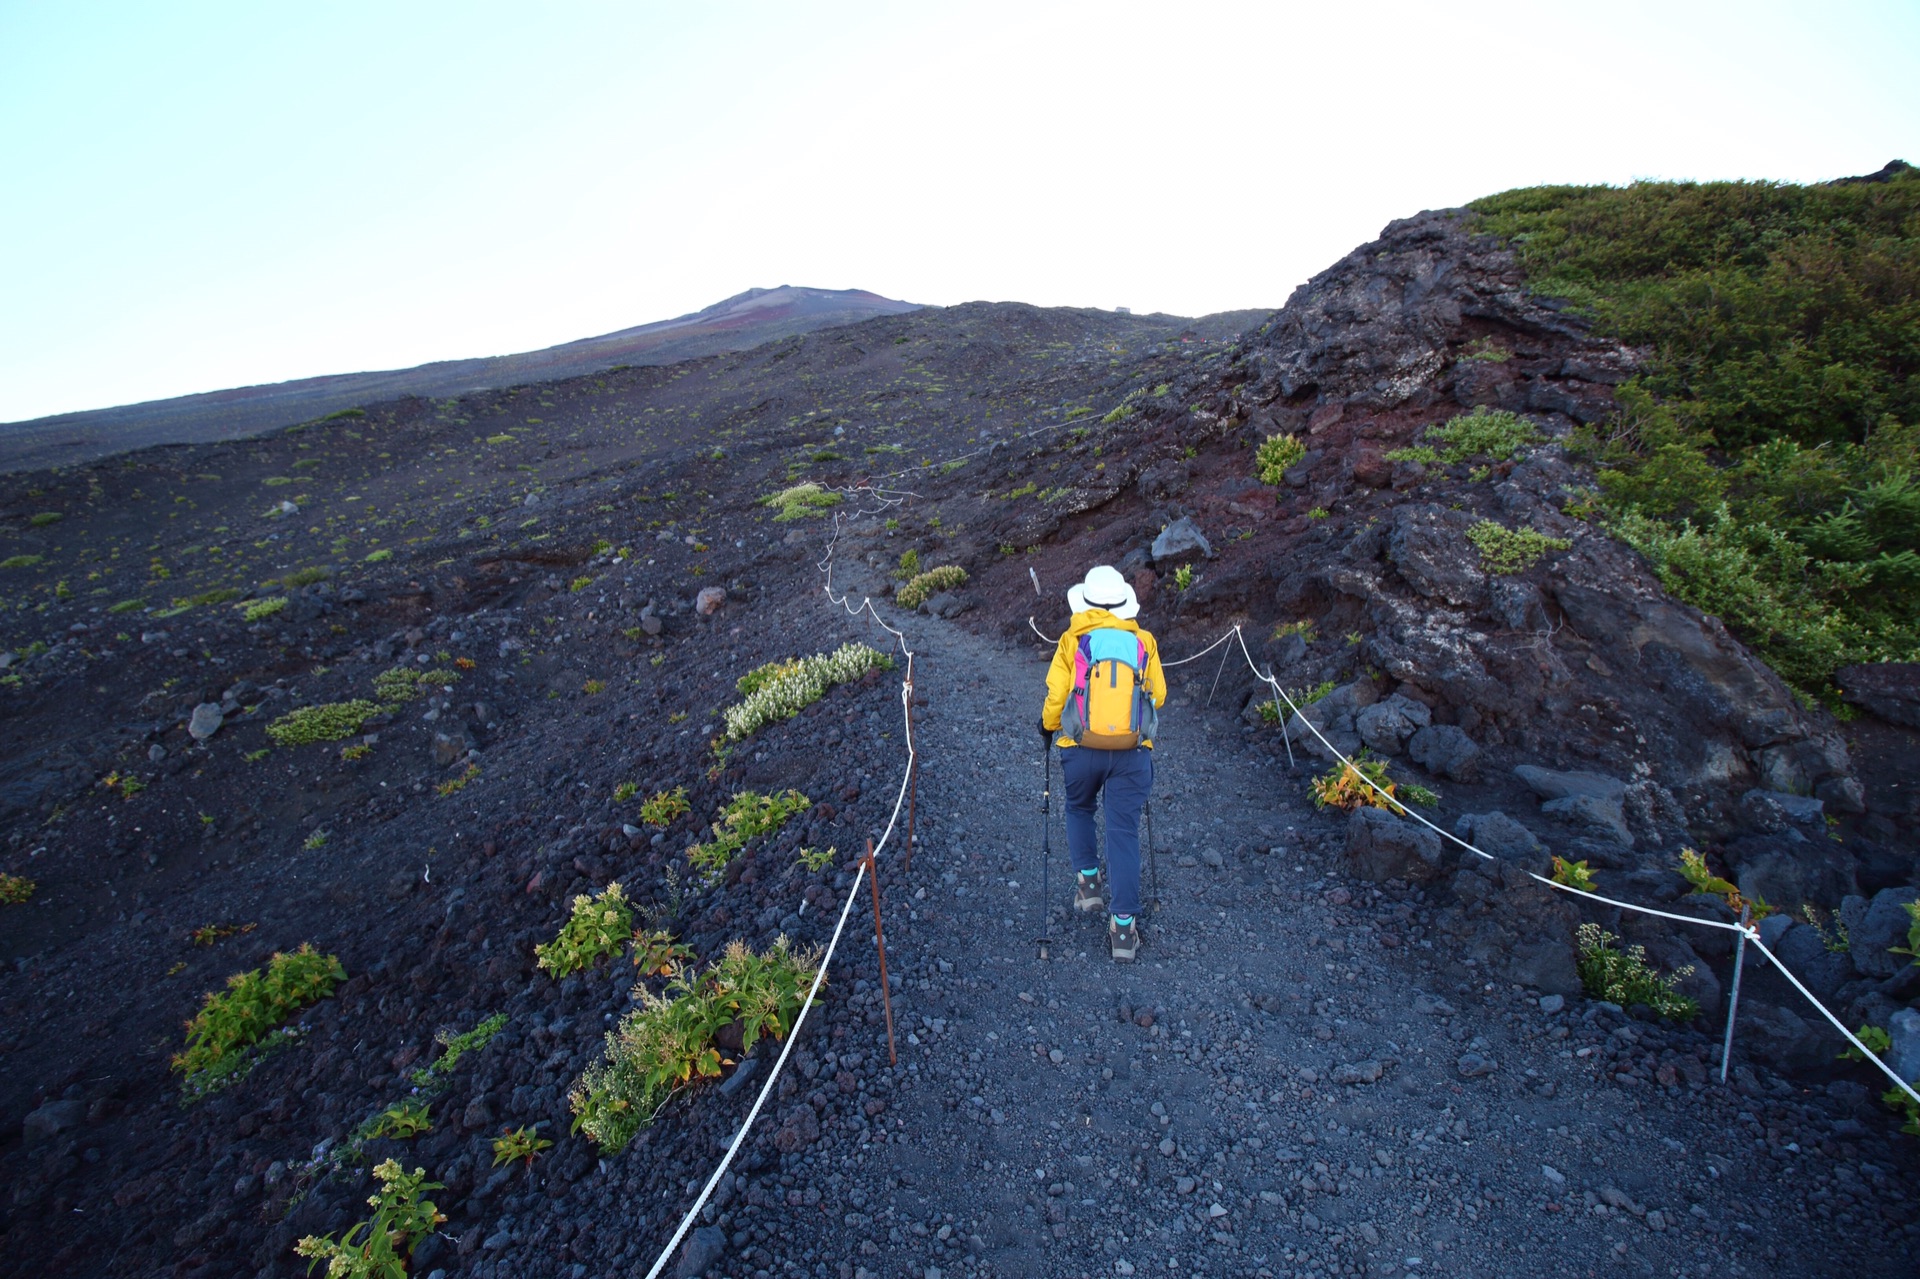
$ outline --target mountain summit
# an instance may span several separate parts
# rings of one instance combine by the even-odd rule
[[[894,300],[863,290],[836,290],[784,285],[773,288],[752,288],[692,313],[530,352],[424,364],[405,369],[328,375],[65,414],[0,425],[0,471],[73,464],[154,445],[210,442],[244,437],[374,401],[409,395],[444,397],[602,371],[617,365],[660,365],[754,346],[820,329],[919,309],[918,304]]]

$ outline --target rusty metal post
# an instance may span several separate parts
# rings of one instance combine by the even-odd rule
[[[876,942],[879,958],[880,982],[883,997],[889,1049],[890,1065],[897,1065],[897,1060],[884,939],[881,917],[880,898],[872,839],[868,838],[867,843],[865,861],[871,888]]]

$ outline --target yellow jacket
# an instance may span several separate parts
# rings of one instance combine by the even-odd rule
[[[1057,732],[1074,677],[1075,653],[1080,637],[1093,629],[1114,628],[1137,633],[1146,651],[1148,664],[1142,683],[1156,707],[1164,706],[1166,695],[1165,679],[1154,636],[1131,620],[1121,619],[1103,609],[1091,608],[1072,615],[1068,629],[1059,639],[1047,678],[1048,693],[1041,715],[1042,726]],[[1061,747],[1073,747],[1076,742],[1062,734],[1054,743]],[[1151,748],[1152,742],[1146,739],[1141,745]]]

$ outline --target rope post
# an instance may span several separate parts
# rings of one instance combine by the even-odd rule
[[[891,1009],[886,956],[881,916],[880,895],[872,840],[868,837],[865,858],[871,888],[876,942],[879,959],[880,982],[883,998],[889,1050],[890,1065],[897,1065],[897,1058]]]
[[[1751,907],[1743,902],[1740,921],[1741,926],[1736,944],[1736,957],[1730,995],[1728,1018],[1723,1043],[1722,1059],[1719,1074],[1720,1083],[1725,1084],[1728,1074],[1743,967]]]

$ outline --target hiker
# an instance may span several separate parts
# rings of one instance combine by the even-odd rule
[[[1140,871],[1139,821],[1152,783],[1152,733],[1167,690],[1154,636],[1134,623],[1140,607],[1136,594],[1117,569],[1102,565],[1089,570],[1084,580],[1068,590],[1071,623],[1058,642],[1048,676],[1048,690],[1039,725],[1041,734],[1060,747],[1066,792],[1066,830],[1075,883],[1073,905],[1081,913],[1097,912],[1109,904],[1102,888],[1095,834],[1095,805],[1104,794],[1106,810],[1106,886],[1111,892],[1109,947],[1114,960],[1132,961],[1137,954]]]

